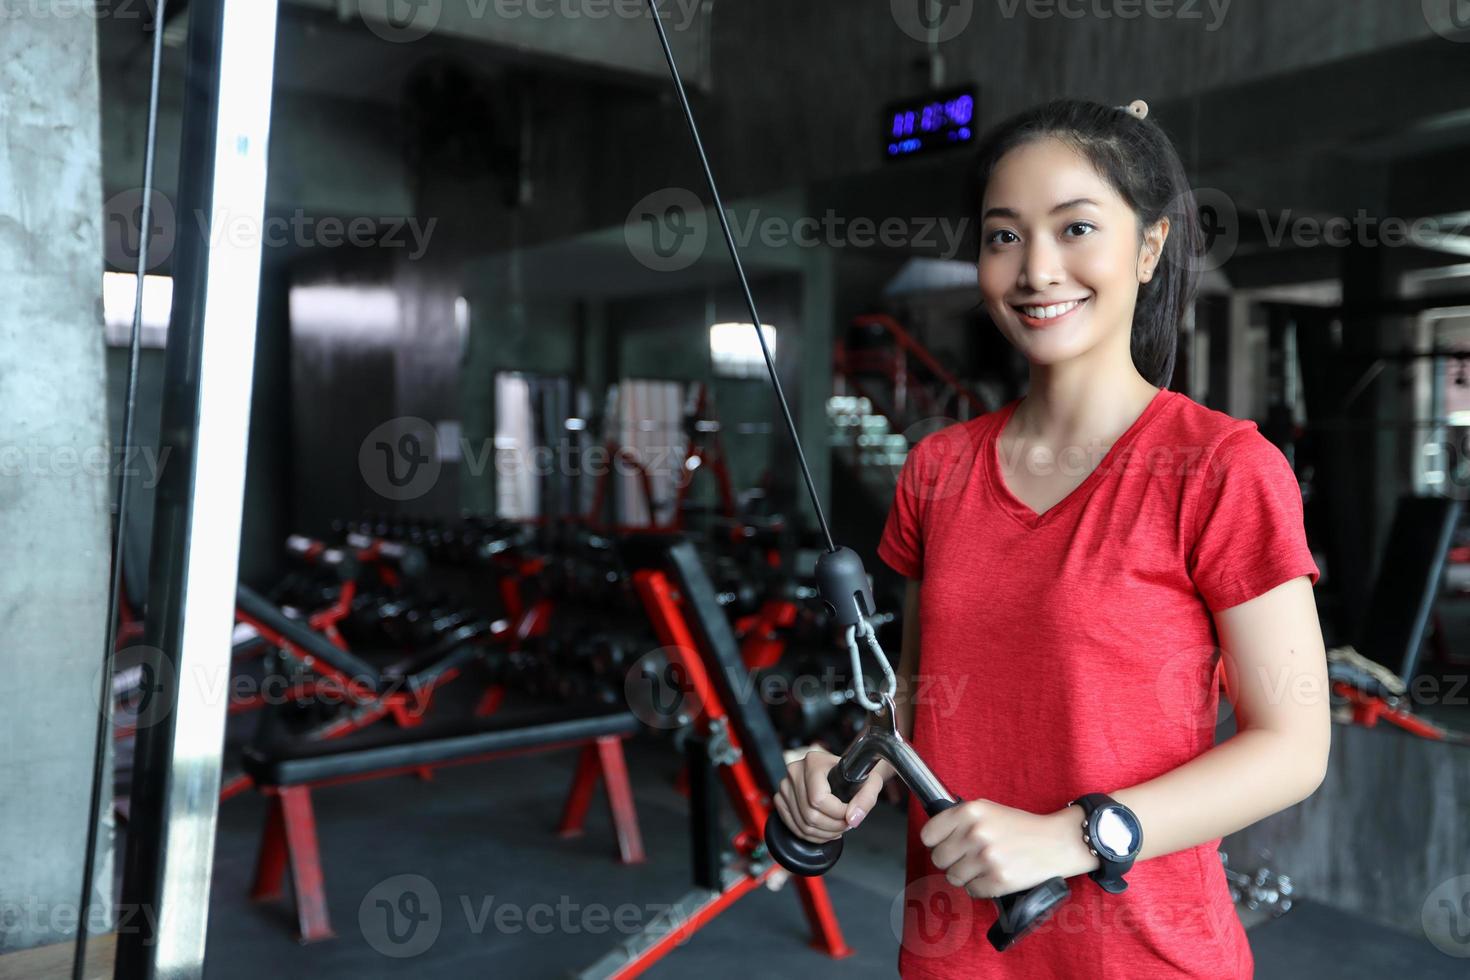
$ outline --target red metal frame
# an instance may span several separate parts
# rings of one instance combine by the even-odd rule
[[[688,479],[681,479],[677,484],[674,510],[669,526],[682,530],[684,505],[693,482],[693,476],[705,468],[713,472],[720,498],[721,513],[732,520],[738,514],[732,479],[729,472],[724,445],[718,429],[705,435],[704,441],[699,441],[698,421],[717,421],[709,406],[708,387],[700,383],[693,409],[686,415],[686,424],[694,422],[689,431],[690,441],[684,462]],[[690,469],[689,462],[697,459],[700,464]]]
[[[773,805],[757,783],[719,694],[711,681],[681,607],[677,591],[664,571],[644,569],[633,572],[633,580],[661,643],[676,655],[685,671],[699,715],[693,721],[697,733],[708,738],[715,723],[724,722],[725,736],[739,755],[734,763],[717,767],[741,826],[733,841],[735,850],[748,859],[762,842],[765,823]],[[620,980],[638,976],[726,908],[781,869],[772,862],[762,873],[747,878],[611,975]],[[844,940],[823,879],[792,876],[813,936],[811,946],[837,959],[853,955]]]
[[[476,763],[514,756],[537,754],[579,746],[583,749],[557,832],[562,837],[579,836],[599,776],[606,786],[621,864],[637,864],[646,860],[622,746],[625,735],[606,735],[565,740],[416,766],[405,766],[286,787],[259,787],[268,798],[267,814],[258,853],[250,899],[260,901],[279,899],[285,869],[291,871],[300,943],[307,944],[334,938],[325,901],[325,883],[310,790]]]
[[[910,355],[967,404],[975,415],[985,414],[987,410],[982,400],[960,379],[949,370],[894,318],[885,314],[866,314],[854,318],[851,325],[859,327],[878,327],[894,339],[896,349],[876,359],[846,350],[844,337],[834,348],[833,361],[835,369],[858,394],[867,398],[875,410],[887,416],[894,431],[901,431],[904,424],[899,416],[905,415],[908,391],[912,385],[914,391],[922,391],[923,387],[912,383],[917,379],[906,361]],[[861,385],[856,376],[864,371],[885,374],[895,388],[895,404],[891,406],[892,414]],[[928,405],[924,410],[935,412],[938,406]]]
[[[1349,701],[1354,722],[1365,727],[1375,727],[1379,720],[1383,720],[1417,736],[1433,740],[1446,740],[1446,732],[1443,728],[1402,709],[1393,707],[1380,698],[1362,691],[1343,681],[1332,681],[1333,692]]]
[[[115,639],[115,651],[120,651],[134,642],[141,641],[144,631],[144,623],[136,614],[127,598],[124,590],[120,590],[118,599],[119,622],[117,635]]]
[[[672,515],[666,524],[654,523],[656,510],[650,474],[631,450],[608,439],[603,448],[610,460],[609,468],[599,475],[595,488],[593,504],[584,519],[589,526],[622,532],[631,531],[679,532],[684,529],[683,512],[693,478],[677,481]],[[601,519],[607,495],[607,484],[615,468],[610,464],[626,459],[638,472],[651,523],[646,526],[604,524]],[[692,469],[691,474],[706,469],[714,474],[720,499],[721,513],[732,519],[737,515],[736,499],[723,442],[717,431],[704,442],[697,441],[697,428],[691,431],[689,447],[683,462],[688,471],[690,461],[699,460],[698,465]],[[686,421],[714,420],[709,404],[708,386],[699,385],[694,405],[686,413]]]
[[[636,454],[627,447],[620,446],[610,439],[603,446],[609,460],[608,468],[599,475],[595,485],[594,498],[590,511],[583,519],[590,527],[629,530],[642,530],[636,526],[624,526],[613,523],[604,524],[601,519],[606,498],[608,482],[615,469],[615,464],[620,460],[626,460],[637,470],[651,522],[655,520],[656,510],[651,477],[647,469],[637,458]],[[649,529],[658,526],[650,522]]]
[[[335,690],[351,699],[357,710],[346,713],[340,721],[317,732],[314,737],[321,740],[338,738],[362,729],[389,715],[399,727],[410,728],[421,723],[437,691],[460,675],[457,668],[448,670],[422,685],[381,694],[319,660],[262,623],[237,608],[236,619],[255,628],[265,642],[290,652],[310,669],[335,682]],[[544,599],[517,619],[516,626],[494,635],[518,646],[527,637],[544,632],[550,614],[549,603]],[[248,775],[238,775],[222,784],[219,800],[223,802],[252,788],[253,782]],[[232,701],[226,710],[230,715],[259,709],[266,704],[264,694]],[[314,696],[321,681],[307,678],[283,694],[294,701]],[[479,703],[476,715],[488,715],[499,707],[499,697],[490,698],[497,691],[493,687]],[[341,621],[337,611],[346,606],[340,601],[318,615],[331,622]],[[431,778],[428,769],[417,769],[421,779]],[[316,629],[317,616],[308,621]]]
[[[778,663],[786,647],[786,639],[775,631],[781,628],[790,627],[794,622],[799,609],[795,603],[784,599],[767,599],[757,612],[738,619],[735,624],[735,631],[741,638],[742,660],[750,671],[771,667]]]

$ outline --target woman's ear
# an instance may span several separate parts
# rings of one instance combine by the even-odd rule
[[[1139,273],[1139,282],[1147,282],[1151,280],[1161,258],[1163,249],[1170,227],[1169,216],[1164,216],[1146,231],[1140,254]]]

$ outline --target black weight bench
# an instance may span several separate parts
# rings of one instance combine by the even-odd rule
[[[257,789],[270,798],[251,894],[255,901],[275,899],[281,894],[284,871],[290,866],[301,943],[332,939],[311,794],[313,788],[406,774],[422,773],[444,766],[475,763],[502,757],[581,747],[577,770],[557,831],[563,837],[579,836],[599,775],[605,784],[622,863],[642,863],[644,853],[622,747],[623,740],[641,731],[643,724],[628,710],[574,713],[574,709],[559,706],[496,716],[465,725],[426,724],[410,730],[363,731],[334,740],[248,748],[243,766]]]

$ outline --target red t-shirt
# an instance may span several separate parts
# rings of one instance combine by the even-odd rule
[[[924,438],[905,461],[878,554],[901,575],[920,579],[920,682],[914,693],[913,746],[947,788],[965,800],[984,799],[1038,813],[1052,813],[1086,792],[1114,792],[1169,772],[1213,747],[1218,705],[1218,647],[1211,612],[1234,606],[1299,576],[1319,577],[1305,538],[1300,490],[1286,459],[1249,421],[1238,420],[1163,389],[1071,494],[1039,516],[1008,491],[998,463],[997,437],[1020,401]],[[984,936],[996,917],[995,906],[948,885],[918,837],[925,815],[911,802],[907,844],[907,888],[899,972],[908,979],[1143,980],[1150,978],[1250,978],[1254,960],[1229,895],[1215,841],[1134,864],[1124,893],[1109,895],[1084,875],[1069,879],[1072,894],[1047,923],[1002,954]],[[1058,458],[1057,465],[1079,468],[1101,455]]]

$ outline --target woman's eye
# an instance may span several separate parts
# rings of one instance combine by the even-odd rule
[[[1011,231],[1007,229],[1000,229],[989,234],[986,239],[987,244],[1008,244],[1009,242],[998,241],[1000,236],[1010,236],[1011,239],[1016,239],[1017,236]]]
[[[1096,230],[1096,227],[1087,222],[1078,221],[1080,222],[1074,222],[1067,226],[1067,232],[1070,233],[1075,229],[1085,229],[1072,237],[1082,237]]]

